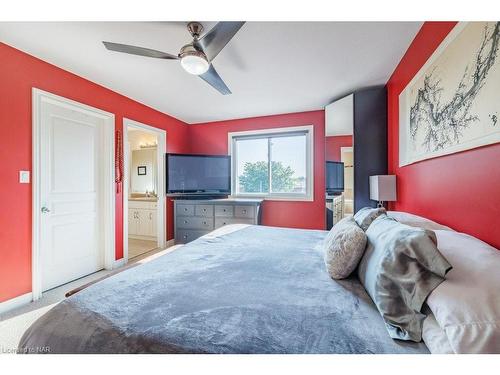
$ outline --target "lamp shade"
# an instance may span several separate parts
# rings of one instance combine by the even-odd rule
[[[369,177],[370,191],[370,199],[382,202],[392,201],[396,201],[396,175],[378,175]]]

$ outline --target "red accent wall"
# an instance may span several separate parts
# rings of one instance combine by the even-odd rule
[[[426,22],[417,35],[388,82],[388,118],[389,172],[397,175],[398,202],[392,204],[391,208],[424,216],[481,239],[500,249],[500,143],[423,161],[400,168],[398,155],[399,119],[398,96],[456,24],[455,22]]]
[[[228,132],[308,125],[314,125],[314,202],[288,201],[264,201],[263,208],[262,224],[272,226],[312,229],[325,229],[324,207],[325,203],[324,190],[325,183],[324,178],[325,146],[324,140],[324,111],[314,111],[297,113],[250,118],[190,125],[191,153],[197,153],[228,154]]]
[[[345,136],[331,136],[325,137],[325,149],[326,161],[341,161],[341,147],[352,147],[353,143],[353,138],[350,134]]]
[[[27,293],[31,291],[31,238],[32,214],[31,184],[19,184],[18,170],[32,170],[32,127],[31,106],[32,86],[115,114],[115,129],[121,129],[123,116],[167,131],[167,148],[169,152],[185,152],[188,148],[188,126],[180,121],[89,81],[6,45],[0,42],[0,151],[1,171],[0,196],[2,209],[0,211],[0,302]],[[122,194],[116,194],[116,259],[123,258],[122,205]],[[173,237],[172,202],[167,202],[168,239]]]

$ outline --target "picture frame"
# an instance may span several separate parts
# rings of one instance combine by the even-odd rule
[[[500,81],[500,22],[459,22],[443,41],[432,55],[399,95],[399,167],[425,160],[468,150],[500,142],[500,105],[497,99],[497,92]]]
[[[145,175],[147,174],[147,170],[146,166],[139,166],[138,165],[137,170],[138,175]]]

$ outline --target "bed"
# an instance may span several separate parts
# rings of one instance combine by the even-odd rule
[[[328,231],[275,228],[260,226],[234,225],[211,233],[148,263],[122,272],[88,287],[61,302],[39,319],[26,331],[19,344],[21,351],[29,352],[37,348],[45,348],[52,353],[429,353],[425,344],[391,339],[377,309],[356,277],[338,281],[332,280],[326,271],[321,244]]]

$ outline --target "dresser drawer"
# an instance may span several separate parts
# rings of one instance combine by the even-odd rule
[[[191,204],[177,204],[176,209],[176,214],[179,216],[194,216],[195,208],[195,206]]]
[[[175,240],[176,244],[184,244],[192,241],[210,232],[210,231],[187,230],[177,230],[176,237],[175,235]]]
[[[176,227],[182,229],[188,229],[209,230],[213,230],[213,218],[193,217],[189,217],[178,217],[176,223]]]
[[[218,217],[232,217],[234,214],[234,207],[230,205],[216,205],[215,208],[215,216]]]
[[[253,206],[240,206],[236,205],[235,208],[235,212],[234,216],[238,218],[252,218],[252,220],[255,216],[255,207]]]
[[[217,217],[219,218],[215,218],[215,229],[228,225],[235,224],[247,224],[251,225],[255,224],[254,220],[252,219],[243,219],[229,218]]]
[[[213,216],[214,208],[212,205],[196,205],[195,208],[195,214],[196,216],[211,217]]]

